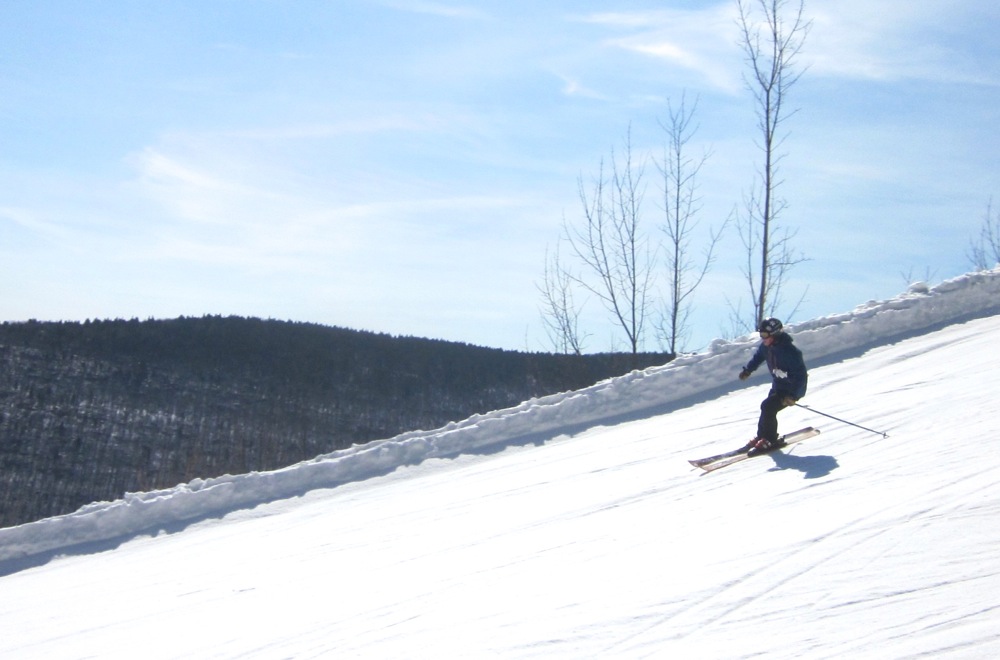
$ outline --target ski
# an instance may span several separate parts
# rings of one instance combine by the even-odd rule
[[[702,467],[708,464],[724,459],[733,457],[741,454],[748,450],[746,447],[737,449],[711,456],[698,459],[692,459],[688,461],[695,467]]]
[[[765,455],[772,452],[764,452],[750,456],[746,447],[701,459],[694,459],[689,461],[693,466],[701,468],[707,473],[756,456]],[[781,438],[785,443],[781,448],[789,446],[818,435],[821,431],[813,427],[807,427],[785,435]]]

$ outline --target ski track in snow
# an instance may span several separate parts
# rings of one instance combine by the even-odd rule
[[[276,472],[222,477],[90,505],[70,514],[0,531],[0,658],[133,657],[137,648],[148,658],[406,657],[629,658],[838,657],[1000,657],[1000,566],[994,557],[1000,514],[1000,458],[996,449],[995,347],[1000,335],[1000,270],[970,275],[790,328],[812,372],[806,404],[883,432],[886,438],[795,408],[781,413],[783,431],[814,425],[823,432],[789,449],[703,475],[686,460],[730,448],[755,424],[756,409],[768,386],[759,374],[746,385],[732,382],[756,341],[717,342],[704,354],[456,423],[330,454]]]

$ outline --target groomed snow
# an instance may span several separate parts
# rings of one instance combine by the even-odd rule
[[[1000,657],[1000,565],[995,558],[1000,516],[1000,454],[995,447],[997,409],[994,380],[1000,366],[1000,270],[970,275],[789,328],[810,366],[810,393],[802,403],[887,434],[887,438],[797,407],[781,413],[782,430],[815,425],[824,432],[792,449],[701,476],[685,460],[731,448],[751,436],[767,378],[759,374],[745,385],[734,380],[755,341],[717,342],[704,354],[447,426],[341,451],[277,471],[210,479],[85,507],[72,514],[0,530],[0,658],[613,657],[617,658],[854,657]]]

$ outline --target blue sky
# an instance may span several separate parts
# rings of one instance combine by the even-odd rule
[[[0,320],[72,320],[218,314],[295,320],[515,349],[548,350],[537,308],[545,251],[559,240],[561,224],[579,219],[578,177],[590,177],[630,131],[638,154],[662,154],[667,103],[698,97],[695,151],[711,153],[699,179],[702,202],[697,240],[723,221],[751,188],[758,156],[753,103],[741,80],[744,69],[735,27],[735,0],[501,2],[392,0],[282,1],[178,0],[167,3],[38,1],[6,3],[0,25]],[[800,63],[808,67],[789,98],[797,113],[786,123],[782,223],[797,232],[792,246],[808,259],[790,274],[788,298],[806,297],[791,321],[840,312],[905,289],[907,275],[936,281],[966,272],[969,240],[978,233],[989,198],[1000,198],[1000,39],[1000,6],[992,0],[814,0],[805,6],[812,25]],[[740,241],[731,233],[719,245],[718,261],[694,300],[689,350],[729,331],[729,302],[744,290]],[[589,351],[626,348],[592,299],[583,307]],[[655,237],[657,176],[649,165],[648,225]]]

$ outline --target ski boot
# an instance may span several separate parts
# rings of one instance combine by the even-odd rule
[[[749,456],[755,456],[773,451],[785,446],[784,438],[780,437],[775,440],[770,440],[766,438],[758,438],[753,441],[752,446],[748,449],[747,454]]]

